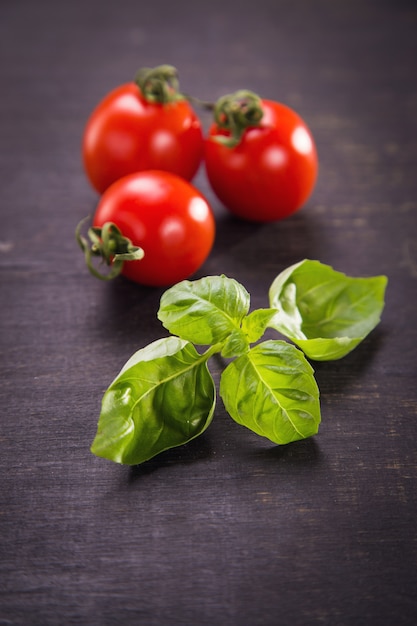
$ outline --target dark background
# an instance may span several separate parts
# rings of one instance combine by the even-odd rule
[[[417,8],[406,0],[281,0],[186,2],[101,1],[3,0],[0,5],[0,200],[1,342],[0,625],[85,625],[195,626],[414,625],[417,621],[416,578],[416,454],[417,122]],[[304,258],[317,259],[353,276],[388,275],[387,303],[380,326],[352,353],[339,362],[314,364],[322,399],[322,425],[316,438],[277,448],[231,421],[219,400],[212,425],[201,438],[134,468],[116,465],[90,454],[103,392],[133,351],[166,334],[155,316],[162,290],[139,287],[121,279],[110,285],[90,277],[74,238],[75,224],[94,209],[98,198],[83,174],[80,155],[81,136],[88,115],[106,92],[131,79],[139,68],[163,63],[178,67],[182,90],[210,101],[242,87],[293,106],[313,130],[320,158],[320,177],[312,198],[298,214],[276,224],[255,226],[231,218],[213,196],[202,169],[193,183],[209,197],[218,220],[217,243],[198,276],[223,273],[242,282],[252,295],[252,307],[267,307],[267,291],[274,277],[287,266]],[[217,382],[221,363],[214,361],[210,366]]]

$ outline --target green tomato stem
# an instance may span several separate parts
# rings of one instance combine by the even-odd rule
[[[189,94],[183,94],[189,103],[196,105],[204,110],[209,111],[214,111],[215,107],[215,103],[207,101],[202,100],[196,97]]]
[[[148,102],[164,104],[184,99],[184,97],[179,91],[179,86],[178,73],[175,67],[166,64],[151,68],[141,68],[137,73],[134,81],[139,88],[143,96]]]
[[[88,217],[81,220],[77,226],[75,233],[76,239],[81,249],[84,253],[85,260],[87,267],[92,275],[99,279],[108,281],[118,276],[121,272],[125,261],[133,261],[142,259],[144,255],[143,249],[133,245],[129,239],[123,236],[119,228],[111,222],[107,222],[101,228],[97,227],[89,227],[88,234],[89,241],[81,235],[81,228]],[[93,264],[93,259],[98,257],[111,269],[106,273],[99,272]]]
[[[240,90],[230,94],[226,95],[220,98],[214,105],[214,120],[219,128],[230,131],[230,136],[220,135],[214,135],[213,139],[231,148],[235,147],[239,144],[245,131],[249,127],[254,127],[259,126],[263,116],[262,101],[258,95],[248,90]]]

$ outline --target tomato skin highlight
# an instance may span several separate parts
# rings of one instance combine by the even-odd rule
[[[202,160],[204,149],[204,143],[200,120],[186,99],[162,104],[147,101],[136,84],[132,82],[120,86],[113,90],[101,101],[90,115],[85,128],[82,141],[82,155],[85,172],[93,187],[101,194],[116,180],[131,173],[151,169],[170,171],[188,180],[192,179],[196,173]]]
[[[251,221],[268,222],[286,218],[302,207],[311,195],[318,177],[318,159],[316,147],[311,132],[299,115],[287,106],[277,102],[263,99],[262,104],[263,116],[259,125],[247,128],[237,146],[231,148],[220,143],[213,138],[217,135],[230,136],[229,131],[221,129],[214,123],[211,125],[205,145],[205,167],[208,179],[214,192],[227,209],[238,217]]]
[[[121,274],[135,282],[154,287],[172,285],[193,275],[202,265],[211,251],[215,236],[215,220],[210,206],[204,196],[188,182],[173,173],[154,170],[134,173],[119,179],[104,192],[98,203],[93,220],[93,226],[101,227],[107,222],[113,222],[134,245],[143,248],[145,255],[142,260],[125,262]]]

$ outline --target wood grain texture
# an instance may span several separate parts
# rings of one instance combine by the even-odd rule
[[[408,1],[270,0],[199,3],[156,0],[146,5],[128,0],[58,3],[50,0],[3,2],[0,9],[0,213],[3,221],[0,236],[1,350],[0,625],[195,626],[414,625],[417,621],[416,575],[417,551],[416,371],[417,209],[417,9]],[[135,468],[117,466],[89,454],[103,392],[132,352],[165,334],[155,315],[162,291],[138,287],[121,280],[107,286],[88,276],[73,237],[76,223],[93,210],[97,199],[83,175],[79,145],[87,116],[106,91],[131,78],[139,67],[167,62],[177,66],[183,90],[209,101],[243,86],[291,105],[304,117],[315,135],[320,157],[320,177],[313,196],[301,212],[278,224],[253,226],[231,218],[213,196],[202,169],[194,181],[212,202],[219,226],[214,251],[198,275],[225,273],[243,283],[252,295],[252,307],[266,307],[269,284],[282,269],[303,258],[317,259],[353,276],[388,275],[387,305],[380,325],[349,357],[334,363],[314,364],[322,398],[323,422],[317,437],[279,449],[230,421],[219,400],[212,425],[201,438]],[[221,365],[215,360],[210,365],[217,382]]]

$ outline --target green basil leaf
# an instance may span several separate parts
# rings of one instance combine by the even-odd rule
[[[317,433],[321,418],[320,414],[319,393],[312,368],[301,351],[294,346],[284,341],[270,340],[259,344],[229,364],[223,372],[220,381],[220,394],[227,410],[235,421],[278,444],[285,444],[311,436]]]
[[[246,336],[249,343],[254,343],[262,337],[271,320],[277,312],[276,309],[257,309],[252,312],[242,320],[242,330]]]
[[[223,276],[211,276],[193,281],[182,281],[164,292],[161,299],[158,317],[166,329],[170,332],[197,345],[212,345],[224,342],[232,332],[240,328],[242,320],[249,310],[250,296],[244,287],[235,280]]]
[[[269,290],[270,306],[279,310],[268,325],[297,344],[309,358],[317,360],[330,360],[342,358],[357,346],[378,324],[384,307],[384,299],[387,282],[387,276],[363,278],[349,277],[318,261],[305,260],[292,266],[276,277]]]
[[[252,312],[243,318],[241,328],[231,333],[225,343],[221,352],[223,357],[228,358],[241,355],[249,349],[249,344],[258,341],[263,335],[271,319],[276,313],[276,309],[257,309]]]
[[[97,432],[90,450],[96,455],[120,463],[132,465],[141,463],[167,449],[184,444],[202,433],[211,422],[215,406],[216,392],[214,382],[207,368],[207,357],[198,354],[193,345],[176,337],[169,337],[157,341],[138,351],[129,360],[104,394]]]
[[[221,355],[225,358],[231,358],[237,356],[246,352],[249,346],[245,333],[240,329],[236,329],[227,337],[221,351]]]

